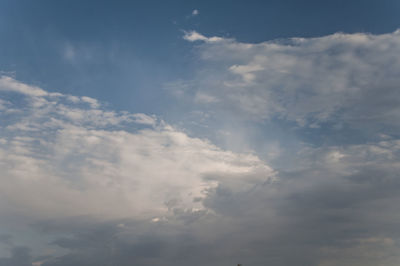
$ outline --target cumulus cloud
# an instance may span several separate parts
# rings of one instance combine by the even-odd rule
[[[1,81],[3,90],[9,92],[3,96],[9,100],[9,109],[15,109],[15,113],[1,112],[1,118],[6,122],[1,126],[0,162],[2,174],[0,193],[3,199],[0,205],[0,211],[16,210],[22,214],[38,218],[48,218],[83,215],[91,215],[112,218],[130,217],[151,218],[162,215],[172,206],[188,209],[204,209],[200,201],[194,201],[195,198],[204,198],[208,190],[218,185],[219,179],[204,177],[247,175],[261,171],[265,174],[262,178],[266,180],[273,175],[273,171],[253,154],[238,154],[223,150],[205,140],[191,137],[153,116],[105,110],[97,100],[90,98],[48,93],[41,89],[24,84],[5,76]],[[21,107],[10,93],[18,93],[24,103]]]
[[[206,94],[216,99],[217,106],[246,116],[255,120],[278,119],[293,121],[301,126],[317,127],[325,123],[368,125],[383,125],[387,127],[399,127],[400,105],[399,82],[400,60],[400,31],[386,34],[376,35],[363,33],[351,34],[338,33],[316,38],[297,38],[264,42],[255,44],[217,37],[207,37],[197,32],[185,32],[184,39],[192,42],[199,41],[204,42],[196,48],[199,57],[202,61],[203,67],[199,70],[195,79],[188,81],[197,90],[195,94]]]

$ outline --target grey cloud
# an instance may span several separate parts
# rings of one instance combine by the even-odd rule
[[[233,176],[221,180],[217,187],[209,190],[202,202],[208,211],[197,212],[181,209],[172,204],[169,212],[161,219],[154,222],[127,219],[86,226],[75,232],[73,236],[60,238],[52,243],[70,250],[68,255],[49,260],[45,265],[66,265],[73,262],[77,265],[108,265],[107,263],[118,265],[138,264],[143,265],[230,265],[241,263],[245,265],[272,265],[276,266],[291,265],[384,265],[395,266],[399,263],[400,235],[398,230],[400,198],[398,192],[400,188],[398,172],[398,148],[393,140],[390,146],[386,143],[309,149],[304,152],[302,164],[298,169],[289,172],[279,171],[276,181],[243,183],[232,182]],[[385,161],[385,166],[381,167],[381,161]],[[388,153],[394,155],[388,160]],[[382,151],[376,147],[385,147]]]
[[[29,248],[20,246],[18,246],[11,249],[11,256],[7,258],[0,258],[0,265],[3,266],[32,266],[32,259],[31,257]]]
[[[0,243],[1,243],[11,246],[13,245],[13,240],[11,239],[13,239],[12,235],[8,234],[1,234],[0,237]]]
[[[289,171],[280,170],[272,180],[261,171],[240,179],[240,174],[210,174],[204,178],[219,180],[217,187],[208,189],[200,201],[206,209],[198,210],[183,208],[177,200],[167,201],[168,211],[154,220],[129,218],[125,219],[102,221],[95,217],[86,216],[55,219],[37,222],[34,228],[44,236],[49,235],[55,238],[49,245],[64,250],[64,255],[52,256],[42,260],[44,265],[177,265],[235,265],[239,263],[246,265],[344,265],[349,266],[398,265],[400,236],[398,231],[400,198],[397,193],[400,189],[398,164],[400,147],[397,140],[390,139],[376,143],[355,145],[306,148],[302,151],[297,168]]]

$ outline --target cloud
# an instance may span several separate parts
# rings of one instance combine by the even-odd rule
[[[29,248],[25,247],[14,247],[11,251],[11,257],[7,258],[0,258],[0,265],[3,266],[28,266],[32,266],[30,252]]]
[[[145,114],[139,113],[138,114],[134,114],[133,116],[135,119],[135,123],[139,123],[140,124],[156,126],[157,122],[157,119],[153,116],[149,116]]]
[[[39,87],[27,85],[23,83],[19,82],[12,78],[7,76],[1,76],[0,79],[0,91],[7,91],[21,93],[30,96],[46,96],[48,93]]]
[[[97,265],[105,261],[115,265],[128,265],[135,263],[142,265],[194,265],[205,264],[214,265],[242,263],[254,265],[270,265],[279,266],[296,264],[307,265],[397,265],[399,261],[398,207],[400,199],[398,192],[400,185],[398,179],[400,147],[398,140],[387,140],[382,142],[342,147],[305,148],[300,155],[301,161],[298,168],[278,173],[278,179],[262,181],[263,172],[248,174],[246,178],[224,178],[214,173],[207,178],[219,180],[218,185],[208,190],[206,197],[201,200],[206,208],[201,210],[181,208],[172,202],[168,204],[170,210],[161,217],[155,218],[151,221],[136,219],[125,219],[105,222],[85,221],[78,217],[68,221],[52,220],[39,222],[36,226],[49,234],[61,234],[51,244],[68,250],[68,254],[50,259],[43,265]]]
[[[185,32],[185,33],[183,37],[186,40],[192,42],[198,41],[202,41],[208,43],[214,43],[223,41],[225,39],[218,37],[206,37],[203,35],[195,31],[194,31]]]
[[[212,96],[202,92],[198,92],[195,96],[195,102],[204,103],[214,103],[218,101],[218,99],[216,99],[216,98]]]
[[[197,71],[197,77],[188,81],[197,92],[187,95],[205,94],[216,99],[216,108],[226,109],[257,121],[276,119],[295,122],[302,127],[317,127],[328,123],[370,128],[374,127],[399,128],[400,107],[400,95],[398,90],[400,65],[399,63],[400,31],[378,35],[362,33],[352,34],[336,33],[331,35],[313,38],[297,38],[264,42],[255,44],[217,37],[207,37],[195,31],[185,32],[184,39],[191,42],[202,41],[203,43],[195,48],[203,66]]]
[[[81,99],[82,101],[90,104],[92,108],[98,108],[99,106],[99,104],[97,100],[90,97],[85,96],[81,97]]]
[[[192,16],[196,16],[199,15],[199,10],[195,9],[192,11]]]
[[[14,245],[13,244],[12,237],[12,235],[8,234],[3,234],[1,235],[0,236],[0,243],[10,246]]]
[[[18,111],[13,113],[4,112],[0,114],[6,123],[1,126],[0,163],[2,170],[2,178],[0,211],[11,211],[37,219],[85,215],[114,219],[123,217],[150,218],[162,216],[172,206],[190,209],[204,209],[201,201],[193,202],[194,198],[204,198],[208,190],[218,185],[219,179],[204,178],[211,175],[232,176],[247,175],[261,171],[266,175],[261,178],[266,180],[274,175],[272,170],[253,154],[239,154],[221,149],[205,140],[191,137],[153,116],[105,110],[94,98],[49,93],[39,88],[26,85],[10,78],[2,78],[4,98],[9,98],[9,108]],[[19,93],[22,98],[8,97],[9,92]],[[19,105],[22,100],[25,104]]]
[[[379,265],[398,266],[400,237],[398,226],[400,220],[399,171],[400,143],[398,139],[398,101],[397,84],[399,31],[388,34],[338,34],[316,38],[298,38],[254,44],[241,43],[233,39],[207,37],[195,32],[186,33],[184,39],[199,42],[195,49],[203,64],[192,80],[172,82],[167,88],[182,99],[195,104],[194,110],[202,114],[204,110],[221,117],[219,121],[232,124],[233,131],[222,131],[226,136],[269,120],[280,125],[284,121],[296,124],[308,133],[314,130],[325,137],[323,142],[296,140],[296,148],[286,150],[283,138],[264,153],[280,157],[280,167],[272,168],[252,152],[242,153],[224,149],[203,138],[196,138],[153,115],[107,110],[103,104],[92,98],[52,93],[7,77],[2,79],[0,110],[0,150],[1,186],[0,217],[19,217],[18,221],[25,220],[24,230],[33,230],[49,243],[42,248],[56,250],[49,253],[25,250],[24,261],[48,266],[63,265],[237,265],[337,265],[368,266]],[[267,138],[254,137],[254,142],[263,149]],[[0,259],[0,263],[9,263],[15,257],[11,251],[10,256]],[[361,138],[366,130],[374,131],[373,137]],[[3,241],[19,242],[17,237],[5,236]],[[209,131],[221,129],[208,123]],[[256,135],[244,134],[250,140]],[[263,133],[271,129],[266,125]]]
[[[8,100],[7,106],[19,112],[1,112],[1,120],[7,122],[1,126],[0,161],[1,166],[0,207],[1,217],[18,214],[23,216],[44,239],[48,239],[46,248],[54,251],[33,254],[29,248],[12,247],[11,256],[0,258],[0,265],[40,265],[44,266],[77,265],[128,265],[134,264],[146,265],[229,264],[270,265],[279,266],[295,264],[314,265],[398,265],[400,236],[398,232],[399,195],[400,183],[398,179],[400,143],[396,138],[384,136],[378,141],[360,144],[316,147],[306,146],[298,152],[296,165],[275,171],[254,155],[236,153],[219,148],[206,140],[192,137],[153,116],[105,110],[101,104],[94,106],[80,97],[47,93],[42,96],[18,95],[24,99],[8,96],[16,92],[4,91],[1,95]],[[2,240],[8,243],[12,236],[5,235]]]
[[[73,62],[76,58],[76,51],[74,47],[70,44],[66,44],[62,52],[64,59],[70,62]]]

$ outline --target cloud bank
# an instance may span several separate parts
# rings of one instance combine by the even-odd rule
[[[217,121],[225,120],[233,124],[245,121],[250,125],[266,123],[292,123],[296,128],[308,132],[319,129],[326,142],[304,142],[297,139],[299,147],[281,155],[282,167],[273,169],[255,153],[241,153],[223,149],[204,138],[197,138],[153,115],[111,111],[96,99],[55,93],[6,77],[0,78],[0,165],[1,169],[0,214],[2,226],[34,231],[45,244],[38,250],[18,239],[18,234],[0,234],[0,244],[7,247],[8,255],[0,258],[0,265],[203,265],[292,265],[397,266],[400,262],[399,208],[400,204],[400,141],[398,136],[399,96],[399,31],[382,35],[340,33],[317,38],[298,38],[254,44],[218,37],[208,37],[196,32],[187,32],[184,38],[195,44],[195,53],[201,61],[200,67],[191,80],[180,80],[168,88],[181,100],[193,104],[193,111],[212,113]],[[359,141],[330,141],[336,133]],[[13,225],[13,217],[25,217],[20,225]],[[261,147],[264,140],[257,139]]]

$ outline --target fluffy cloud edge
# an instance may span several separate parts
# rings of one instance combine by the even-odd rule
[[[106,216],[109,218],[162,216],[172,208],[195,209],[204,209],[201,200],[210,189],[218,185],[218,177],[241,179],[243,184],[247,183],[246,178],[253,173],[264,172],[264,179],[273,178],[274,171],[256,156],[252,154],[239,154],[221,149],[207,140],[192,137],[152,115],[140,113],[116,112],[105,109],[96,99],[48,92],[40,88],[25,84],[9,77],[1,77],[0,82],[6,108],[0,114],[8,122],[1,127],[0,160],[3,169],[1,194],[6,200],[0,206],[0,212],[18,210],[26,215],[38,218],[65,216],[88,215]],[[27,104],[21,105],[10,94],[18,93]],[[14,191],[24,192],[22,197]],[[115,206],[110,209],[103,206]]]

